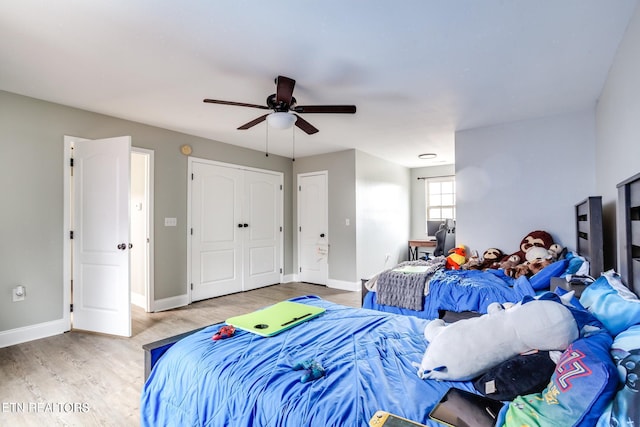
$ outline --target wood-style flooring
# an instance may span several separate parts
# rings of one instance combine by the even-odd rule
[[[86,332],[76,331],[0,349],[0,426],[139,426],[139,400],[144,374],[143,344],[222,321],[229,317],[249,312],[298,295],[317,295],[332,302],[360,308],[360,293],[344,291],[303,283],[287,283],[197,302],[186,307],[157,313],[147,313],[136,307],[132,308],[132,321],[133,337],[121,338]]]

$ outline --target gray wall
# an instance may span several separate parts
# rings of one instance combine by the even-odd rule
[[[63,106],[0,91],[0,181],[2,185],[2,209],[0,213],[0,235],[2,239],[0,257],[0,332],[62,318],[63,283],[62,278],[63,260],[63,136],[67,135],[93,139],[131,134],[133,146],[155,150],[155,193],[154,202],[155,300],[186,294],[186,268],[187,158],[178,151],[181,144],[190,144],[193,148],[193,156],[282,172],[285,180],[284,208],[285,222],[285,274],[292,274],[292,240],[291,215],[292,163],[290,159],[273,155],[265,157],[264,153]],[[20,284],[27,288],[27,298],[18,304],[11,301],[11,289]],[[164,227],[164,217],[175,217],[178,221],[178,227]]]
[[[532,230],[547,230],[558,244],[576,250],[576,236],[574,220],[574,205],[587,197],[596,195],[595,174],[595,107],[594,110],[465,131],[456,133],[456,162],[457,208],[456,243],[465,245],[481,254],[487,248],[496,247],[508,254],[517,251],[522,238]]]
[[[605,266],[612,268],[616,266],[616,202],[617,198],[616,184],[640,172],[640,78],[640,8],[637,8],[631,20],[610,70],[608,78],[597,107],[597,143],[596,152],[598,161],[596,167],[597,191],[603,197],[605,228]]]

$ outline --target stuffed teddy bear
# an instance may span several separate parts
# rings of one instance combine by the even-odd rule
[[[434,319],[425,326],[424,335],[429,343],[422,360],[418,367],[418,376],[423,379],[450,380],[456,381],[469,380],[477,377],[496,365],[517,355],[534,350],[564,350],[579,337],[579,326],[569,308],[565,306],[573,295],[572,291],[562,297],[562,303],[552,300],[526,300],[506,309],[498,303],[492,303],[488,308],[488,313],[479,317],[464,319],[448,325],[441,319]]]
[[[445,266],[446,269],[453,269],[458,270],[466,261],[466,249],[464,245],[459,245],[449,251],[449,254],[446,259]]]

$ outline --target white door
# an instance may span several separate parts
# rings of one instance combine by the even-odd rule
[[[221,167],[205,163],[193,162],[192,171],[191,202],[191,275],[192,287],[191,300],[196,301],[226,294],[242,291],[242,235],[244,228],[242,214],[243,170]]]
[[[299,252],[298,256],[299,268],[299,281],[326,285],[328,274],[328,222],[327,187],[327,171],[309,174],[298,174],[298,242]]]
[[[244,291],[280,282],[280,243],[282,230],[282,197],[281,178],[277,175],[245,170],[244,178],[243,229],[242,228],[244,269],[243,275],[244,281]]]
[[[129,222],[130,136],[107,139],[75,141],[73,151],[73,193],[72,197],[73,249],[73,328],[123,336],[131,336],[129,254]]]

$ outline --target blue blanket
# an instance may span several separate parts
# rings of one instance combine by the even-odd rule
[[[493,302],[519,302],[526,295],[534,296],[535,292],[525,275],[515,280],[508,276],[501,270],[447,270],[441,269],[434,274],[429,283],[429,293],[424,298],[423,311],[418,311],[378,304],[376,300],[376,292],[370,292],[365,296],[363,307],[385,312],[415,316],[425,319],[431,319],[438,318],[438,310],[444,310],[456,312],[473,311],[486,314],[487,307]]]
[[[426,320],[337,305],[312,296],[291,299],[297,302],[322,307],[327,310],[324,314],[273,337],[267,338],[238,330],[232,338],[216,341],[210,339],[221,325],[214,325],[187,337],[172,346],[157,363],[143,388],[141,396],[141,425],[146,426],[286,426],[367,426],[370,418],[377,410],[382,409],[436,427],[437,423],[429,420],[428,413],[451,386],[473,391],[471,382],[445,382],[419,379],[412,362],[420,362],[427,344],[423,336]],[[324,377],[308,382],[301,382],[304,371],[292,369],[299,361],[313,360],[324,368]]]

